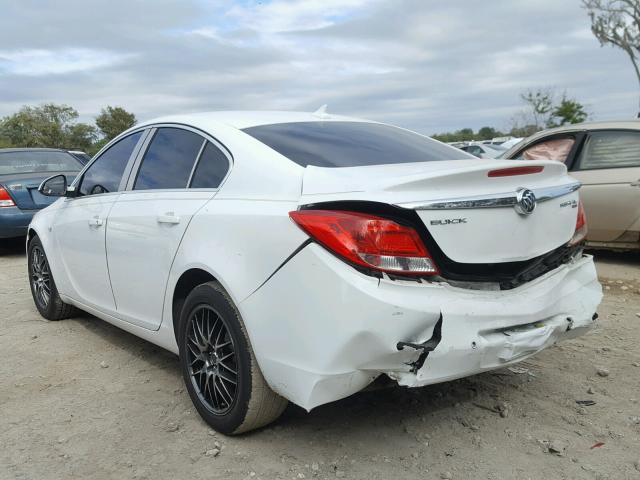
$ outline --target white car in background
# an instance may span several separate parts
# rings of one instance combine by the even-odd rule
[[[383,374],[409,388],[450,380],[517,363],[562,339],[582,334],[593,325],[602,293],[591,256],[583,255],[581,245],[586,229],[578,196],[579,185],[560,162],[481,160],[416,133],[383,124],[329,115],[279,112],[222,112],[168,117],[144,123],[120,135],[95,156],[68,188],[64,176],[51,177],[39,187],[42,194],[63,197],[35,216],[28,233],[28,263],[30,283],[36,307],[46,319],[56,320],[71,316],[77,307],[179,355],[186,387],[197,410],[212,427],[227,434],[246,432],[277,419],[289,400],[307,410],[358,392]]]

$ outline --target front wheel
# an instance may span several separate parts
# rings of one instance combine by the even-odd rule
[[[75,307],[63,302],[60,297],[54,281],[44,249],[39,238],[36,236],[28,243],[28,267],[30,286],[35,305],[41,315],[48,320],[61,320],[72,316],[76,311]]]
[[[191,399],[203,419],[214,429],[225,434],[238,434],[261,427],[277,419],[286,407],[287,400],[273,392],[264,379],[254,356],[245,327],[237,309],[223,288],[216,282],[209,282],[196,287],[187,297],[181,312],[179,336],[180,358],[184,380]]]

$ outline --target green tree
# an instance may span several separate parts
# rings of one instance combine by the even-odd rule
[[[585,110],[584,106],[574,99],[567,98],[566,94],[564,94],[560,103],[553,108],[551,119],[552,126],[561,126],[567,124],[574,124],[583,122],[588,118],[588,114]]]
[[[520,138],[521,137],[528,137],[541,130],[535,125],[530,124],[521,126],[516,124],[510,129],[509,135]]]
[[[486,126],[481,128],[480,128],[476,136],[476,139],[481,140],[490,140],[494,138],[503,136],[503,133],[499,131],[492,127]]]
[[[120,107],[114,107],[108,106],[102,109],[100,114],[96,118],[96,125],[104,137],[107,141],[111,140],[124,131],[130,128],[136,124],[136,119],[135,115]]]
[[[583,0],[582,3],[591,20],[591,30],[602,46],[609,45],[622,49],[628,56],[633,66],[638,81],[640,84],[640,0]]]
[[[530,121],[528,123],[535,125],[538,130],[541,130],[549,126],[554,106],[554,99],[555,95],[551,89],[539,89],[537,90],[528,90],[521,94],[520,96],[527,108],[525,115],[527,115]]]
[[[70,149],[75,148],[87,148],[92,145],[96,137],[95,127],[82,123],[77,123],[78,111],[67,105],[58,105],[51,103],[35,107],[23,106],[17,113],[3,118],[0,124],[0,136],[2,143],[17,147],[45,147]]]

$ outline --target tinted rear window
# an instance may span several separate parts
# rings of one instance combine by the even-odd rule
[[[0,175],[7,174],[11,174],[41,172],[47,173],[52,172],[75,172],[80,170],[82,166],[79,161],[69,154],[63,152],[53,151],[49,152],[35,151],[21,151],[19,152],[0,152]]]
[[[245,132],[296,163],[304,167],[309,165],[321,167],[347,167],[476,158],[459,150],[414,133],[391,126],[364,122],[300,122],[257,126],[244,129]]]
[[[229,168],[229,161],[222,151],[209,142],[207,142],[194,173],[190,188],[217,188],[224,178]]]

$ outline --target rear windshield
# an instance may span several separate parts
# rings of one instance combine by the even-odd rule
[[[244,129],[245,132],[296,163],[304,167],[309,165],[321,167],[349,167],[462,159],[476,159],[469,154],[414,133],[391,126],[364,122],[319,122],[288,123],[257,126]]]
[[[75,172],[80,170],[82,165],[71,155],[65,152],[51,151],[16,151],[12,152],[0,152],[0,175],[39,172]]]

